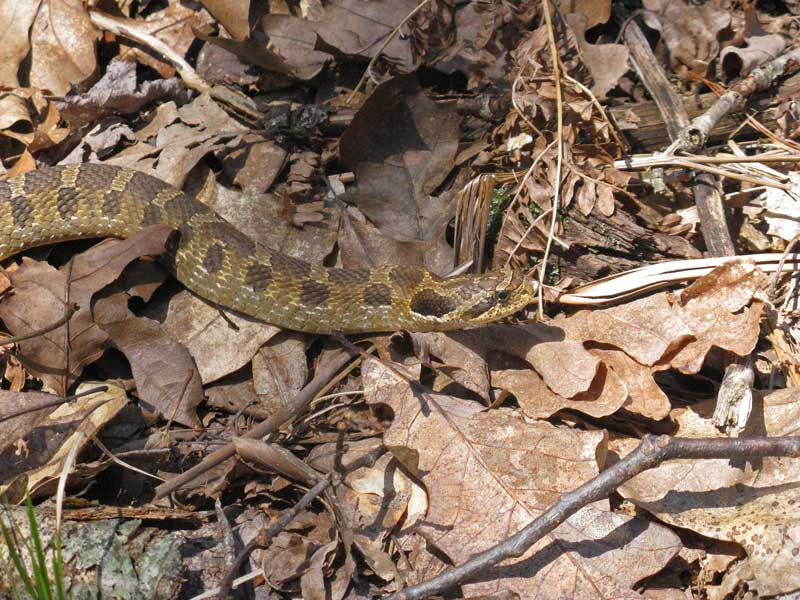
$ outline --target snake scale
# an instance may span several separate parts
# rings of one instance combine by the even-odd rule
[[[34,246],[69,240],[109,236],[124,238],[147,226],[162,223],[176,230],[160,260],[189,290],[214,303],[280,327],[312,333],[337,333],[450,330],[494,321],[510,315],[535,300],[535,284],[509,269],[494,273],[440,278],[421,268],[397,265],[366,269],[322,268],[258,245],[200,201],[154,177],[129,169],[110,165],[80,164],[45,168],[0,181],[0,260]]]

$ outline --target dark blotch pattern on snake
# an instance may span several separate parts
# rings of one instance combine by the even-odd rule
[[[0,181],[0,259],[32,247],[67,240],[107,236],[126,237],[147,226],[162,223],[176,228],[165,254],[158,258],[187,288],[211,302],[281,327],[315,333],[450,330],[490,322],[510,315],[536,299],[534,284],[511,270],[480,275],[465,275],[442,279],[419,267],[393,265],[369,269],[328,269],[259,246],[201,202],[149,175],[112,165],[82,164],[46,168]]]

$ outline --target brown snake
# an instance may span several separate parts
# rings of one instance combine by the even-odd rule
[[[387,266],[370,269],[341,269],[320,267],[270,250],[252,241],[203,203],[156,178],[130,169],[107,165],[85,164],[46,168],[0,181],[0,260],[31,247],[69,240],[107,236],[126,237],[147,226],[162,223],[177,229],[160,261],[190,290],[216,304],[284,328],[314,333],[452,330],[489,322],[511,315],[536,299],[535,283],[508,269],[495,273],[439,278],[423,269],[409,266]]]

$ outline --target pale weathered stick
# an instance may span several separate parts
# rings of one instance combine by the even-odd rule
[[[749,75],[730,87],[707,112],[697,117],[681,132],[679,150],[695,151],[704,146],[710,133],[716,125],[725,115],[741,106],[745,98],[757,92],[768,89],[781,77],[792,74],[800,70],[800,46],[767,63],[752,71]]]
[[[735,261],[753,261],[763,272],[787,272],[800,270],[800,254],[765,253],[759,254],[661,262],[617,274],[577,287],[557,297],[560,304],[581,305],[597,305],[620,301],[629,297],[679,282],[693,280],[708,274],[715,268],[723,264]]]

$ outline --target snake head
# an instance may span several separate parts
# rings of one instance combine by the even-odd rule
[[[493,322],[508,317],[537,300],[537,284],[531,279],[524,276],[521,272],[505,266],[504,270],[477,275],[465,275],[431,281],[416,293],[410,304],[411,309],[423,328],[433,330],[444,330],[461,328]]]

